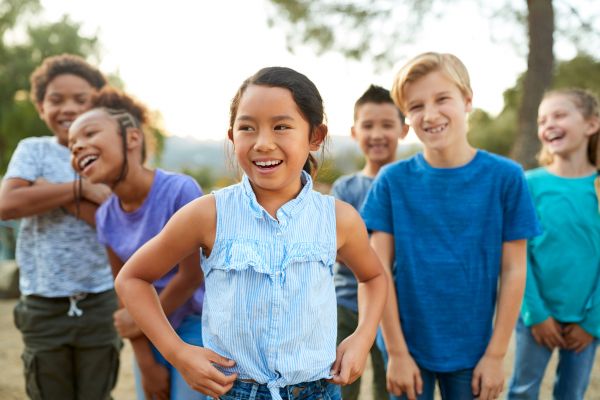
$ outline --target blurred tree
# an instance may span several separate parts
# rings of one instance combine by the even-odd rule
[[[66,15],[58,22],[35,25],[21,26],[20,21],[39,12],[41,8],[38,0],[3,0],[0,4],[0,72],[0,176],[4,173],[13,151],[20,140],[28,136],[51,135],[46,126],[39,118],[34,106],[29,99],[29,76],[38,65],[48,56],[65,53],[74,54],[97,61],[99,57],[99,43],[97,37],[85,37],[80,34],[80,24],[73,22]],[[159,161],[164,142],[164,130],[161,126],[159,113],[153,113],[148,132],[155,140],[155,161]],[[9,37],[8,33],[19,32],[19,28],[23,28],[24,39],[17,41]],[[123,86],[119,76],[109,76],[109,81],[118,87]]]
[[[269,0],[274,7],[274,15],[269,18],[269,24],[288,23],[287,43],[290,51],[302,44],[315,45],[319,54],[333,49],[352,59],[370,59],[380,66],[389,66],[402,55],[402,44],[414,40],[415,34],[420,31],[424,19],[429,13],[441,18],[443,7],[454,6],[462,0],[437,1],[433,0],[381,0],[374,2],[358,0]],[[553,54],[554,32],[560,33],[577,45],[593,49],[598,43],[598,35],[589,34],[594,32],[592,23],[598,16],[591,13],[584,19],[570,1],[552,0],[528,0],[524,1],[506,0],[503,7],[494,2],[492,17],[509,15],[527,30],[528,42],[528,67],[523,80],[523,95],[519,100],[517,118],[514,129],[519,133],[514,143],[511,155],[525,166],[530,167],[536,164],[535,157],[539,146],[536,136],[536,126],[537,106],[545,89],[551,85],[554,58]],[[478,2],[483,9],[489,9],[491,3]],[[555,13],[561,16],[559,26],[555,26]]]
[[[516,137],[514,126],[517,122],[518,107],[524,92],[524,73],[518,78],[514,87],[507,89],[504,93],[504,109],[495,119],[482,109],[477,109],[472,112],[469,119],[469,135],[471,143],[477,147],[499,154],[508,155]],[[600,96],[600,61],[586,54],[580,54],[571,60],[558,62],[555,69],[551,89],[570,87],[579,87],[588,89]]]

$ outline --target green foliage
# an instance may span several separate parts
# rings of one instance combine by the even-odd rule
[[[322,163],[321,161],[319,168],[317,172],[316,181],[320,183],[330,185],[338,179],[343,173],[340,169],[336,167],[334,160],[330,159],[325,159]]]
[[[190,176],[195,179],[205,193],[209,193],[213,189],[215,188],[216,178],[214,172],[212,168],[207,166],[198,168],[184,167],[181,171],[182,173]]]
[[[495,119],[483,110],[477,109],[472,112],[469,119],[469,139],[472,145],[502,155],[508,155],[511,148],[516,138],[517,114],[523,91],[523,81],[524,73],[518,78],[514,87],[507,89],[504,93],[504,109]],[[570,87],[578,87],[588,89],[600,95],[600,62],[587,54],[581,54],[571,60],[559,62],[556,67],[553,82],[551,89]]]
[[[80,34],[80,24],[72,21],[66,16],[56,22],[25,26],[19,25],[19,21],[40,10],[39,0],[4,0],[0,5],[0,57],[3,61],[0,65],[0,175],[6,170],[11,155],[20,140],[29,136],[51,135],[51,133],[39,118],[34,106],[28,99],[29,77],[35,68],[48,56],[67,53],[97,60],[99,56],[99,43],[97,37],[85,37]],[[153,140],[154,162],[159,164],[164,145],[164,130],[161,123],[160,113],[154,112],[147,130]],[[25,33],[25,39],[17,43],[7,43],[6,33],[21,27]],[[109,82],[116,87],[123,88],[123,83],[118,75],[108,75]]]

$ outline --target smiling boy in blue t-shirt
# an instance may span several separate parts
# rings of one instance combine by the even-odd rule
[[[394,267],[392,285],[382,320],[382,330],[389,357],[387,368],[387,385],[393,394],[413,399],[432,399],[437,380],[443,399],[479,398],[492,400],[500,395],[504,382],[502,363],[520,308],[526,277],[526,239],[539,234],[537,220],[521,167],[512,161],[472,147],[467,141],[467,115],[472,106],[472,93],[467,70],[459,59],[450,54],[425,53],[408,62],[397,74],[392,92],[393,100],[405,114],[424,147],[423,153],[383,168],[374,182],[361,213],[372,235],[371,242],[388,272]]]

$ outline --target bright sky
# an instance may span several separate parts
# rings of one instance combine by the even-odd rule
[[[349,61],[334,53],[317,57],[310,48],[301,49],[294,55],[287,52],[283,27],[267,27],[268,0],[226,0],[221,1],[161,0],[42,0],[45,21],[56,21],[65,13],[74,21],[82,23],[83,34],[97,34],[102,45],[101,68],[105,73],[118,72],[125,83],[125,89],[153,109],[161,112],[166,130],[171,134],[202,139],[220,139],[225,137],[228,124],[229,102],[243,80],[264,66],[278,65],[291,67],[307,75],[318,87],[324,100],[331,134],[347,135],[352,124],[353,103],[372,82],[390,88],[394,70],[376,74],[370,64]],[[456,2],[456,7],[447,7],[443,18],[427,20],[414,45],[404,46],[406,57],[398,65],[417,54],[426,51],[452,52],[461,58],[470,71],[474,93],[474,106],[496,114],[503,106],[502,94],[505,89],[514,85],[517,75],[526,68],[525,58],[511,45],[491,42],[489,21],[484,18],[475,1]],[[573,50],[563,49],[562,58],[574,57]],[[518,36],[522,32],[507,25],[504,30],[514,29],[513,34]],[[495,28],[503,27],[503,22],[495,22]]]

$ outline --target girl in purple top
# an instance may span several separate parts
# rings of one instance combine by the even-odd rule
[[[71,151],[73,168],[83,177],[94,183],[103,183],[111,186],[114,194],[96,212],[96,222],[99,241],[106,245],[114,276],[133,253],[159,232],[174,213],[189,202],[202,195],[201,189],[193,179],[184,175],[149,169],[145,166],[146,148],[142,126],[148,121],[145,108],[126,95],[113,89],[104,89],[93,100],[93,109],[80,116],[72,125],[69,131],[69,147]],[[162,306],[171,324],[183,340],[191,344],[201,345],[201,312],[203,292],[203,278],[199,261],[199,250],[195,250],[154,284]],[[130,339],[137,364],[135,370],[137,399],[204,399],[202,395],[189,387],[178,373],[156,350],[144,336],[125,309],[121,308],[114,315],[115,325],[122,336]]]

